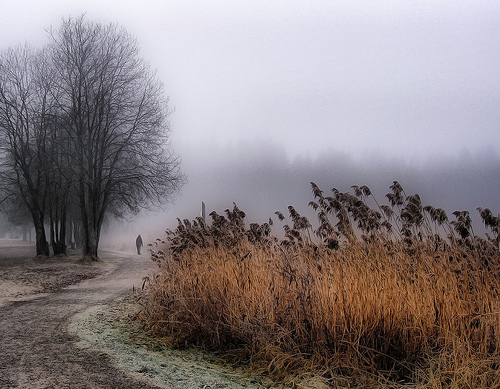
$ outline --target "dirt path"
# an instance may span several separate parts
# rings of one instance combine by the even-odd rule
[[[106,264],[106,269],[101,276],[59,290],[53,293],[40,295],[39,298],[15,301],[0,307],[0,343],[2,347],[0,354],[0,388],[7,388],[150,388],[154,387],[129,376],[115,367],[106,354],[79,348],[76,344],[77,340],[75,336],[69,334],[67,330],[71,317],[91,306],[105,303],[117,298],[132,289],[132,285],[140,288],[142,276],[152,269],[150,261],[144,256],[105,253],[101,256]]]
[[[5,241],[0,243],[0,388],[23,388],[38,389],[61,388],[113,388],[223,389],[246,389],[270,387],[259,380],[244,377],[240,372],[211,363],[206,357],[199,353],[190,351],[184,352],[160,348],[155,343],[152,351],[150,340],[135,329],[128,319],[128,314],[138,306],[129,300],[133,289],[141,289],[143,276],[150,275],[154,269],[154,264],[146,255],[138,256],[134,254],[107,252],[101,253],[102,262],[90,265],[79,263],[76,252],[66,258],[43,259],[30,257],[34,247],[22,246],[5,247]]]

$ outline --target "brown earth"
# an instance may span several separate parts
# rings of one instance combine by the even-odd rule
[[[0,241],[0,388],[29,388],[33,389],[66,388],[233,388],[259,388],[272,386],[244,376],[240,372],[214,364],[205,356],[195,351],[180,352],[162,348],[143,335],[131,318],[138,307],[133,298],[134,291],[140,289],[143,283],[143,277],[153,272],[154,264],[146,255],[140,256],[129,253],[101,252],[101,261],[96,263],[81,263],[78,252],[72,252],[68,257],[50,258],[33,258],[34,247],[17,241]]]

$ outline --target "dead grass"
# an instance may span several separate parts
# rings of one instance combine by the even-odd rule
[[[455,221],[450,223],[440,210],[422,206],[418,195],[408,197],[395,183],[387,197],[391,204],[376,211],[368,206],[369,188],[356,186],[354,196],[333,190],[334,196],[326,197],[313,183],[314,203],[320,226],[313,230],[311,224],[289,206],[291,225],[285,224],[285,239],[279,240],[269,233],[272,222],[245,227],[243,220],[245,216],[236,206],[223,217],[213,213],[210,227],[201,220],[179,222],[178,230],[169,233],[171,247],[154,255],[159,267],[143,298],[144,310],[142,315],[147,331],[175,347],[193,345],[215,352],[236,364],[243,364],[292,386],[309,381],[333,386],[463,388],[500,388],[500,300],[499,296],[500,264],[495,231],[489,241],[472,236],[468,214],[458,213]],[[488,212],[488,223],[495,225],[496,221]]]

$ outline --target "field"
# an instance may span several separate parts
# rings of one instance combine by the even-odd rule
[[[83,262],[79,261],[80,253],[70,249],[67,256],[58,256],[50,258],[42,257],[33,257],[36,251],[33,243],[10,239],[0,239],[0,307],[12,301],[25,300],[40,297],[45,293],[51,292],[86,279],[93,278],[100,274],[102,270],[100,266],[90,266]]]
[[[142,317],[148,333],[175,347],[195,346],[207,350],[236,365],[245,365],[290,387],[349,387],[500,388],[500,292],[499,219],[488,209],[478,209],[478,213],[489,233],[485,238],[474,236],[471,217],[468,211],[456,211],[451,222],[443,210],[423,205],[418,195],[407,195],[395,181],[386,197],[389,205],[380,205],[367,187],[352,187],[354,194],[332,190],[329,197],[312,182],[313,198],[309,205],[318,213],[317,228],[292,207],[288,207],[289,218],[276,211],[277,222],[270,219],[267,223],[245,225],[245,214],[236,205],[223,216],[212,211],[210,225],[201,218],[180,221],[176,230],[167,232],[164,251],[160,250],[153,256],[159,267],[143,299],[144,309]],[[271,230],[276,223],[283,223],[284,238],[277,238]]]

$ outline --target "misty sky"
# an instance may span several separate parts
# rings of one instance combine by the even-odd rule
[[[419,176],[417,191],[427,191],[432,199],[440,199],[451,187],[480,200],[497,187],[500,146],[500,1],[354,1],[192,1],[142,1],[0,0],[0,50],[26,41],[40,46],[47,42],[46,28],[59,28],[61,18],[86,13],[88,20],[119,23],[138,39],[142,57],[156,69],[170,98],[173,148],[182,156],[190,181],[178,202],[198,203],[201,199],[247,201],[240,189],[244,186],[253,198],[275,198],[266,190],[277,185],[278,193],[296,193],[287,179],[296,179],[296,185],[309,194],[308,182],[316,175],[330,188],[337,185],[335,179],[348,186],[368,184],[349,180],[364,179],[386,188],[396,179],[416,183],[407,177]],[[471,179],[491,171],[488,186],[471,193],[458,190],[464,182],[459,176],[445,188],[431,182],[431,175],[451,180],[450,171],[472,170]],[[268,161],[260,169],[254,158]],[[219,194],[223,187],[227,196]]]

